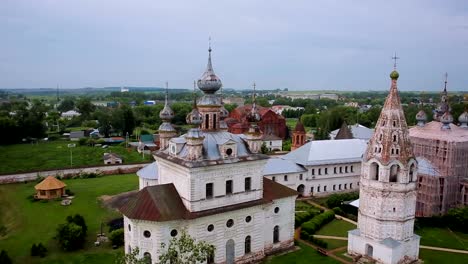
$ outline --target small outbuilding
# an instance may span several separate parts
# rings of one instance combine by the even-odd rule
[[[56,178],[52,176],[49,176],[35,186],[36,193],[35,198],[38,199],[53,199],[63,197],[61,196],[65,194],[65,190],[66,184]]]
[[[104,153],[103,157],[104,163],[105,164],[122,164],[123,160],[122,157],[114,153]]]

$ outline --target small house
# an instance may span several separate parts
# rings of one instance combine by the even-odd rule
[[[69,136],[71,141],[79,141],[80,138],[85,138],[85,132],[83,131],[72,131]]]
[[[53,199],[63,197],[61,196],[65,194],[65,190],[66,184],[56,178],[52,176],[49,176],[35,186],[36,193],[35,198],[38,199]]]
[[[150,134],[144,134],[146,135],[141,135],[139,141],[138,145],[138,149],[137,149],[139,153],[144,152],[149,154],[152,151],[154,151],[158,149],[158,147],[156,143],[155,144],[154,136]]]
[[[109,165],[110,164],[122,164],[123,160],[122,157],[114,153],[104,153],[103,157],[104,163],[105,164]]]

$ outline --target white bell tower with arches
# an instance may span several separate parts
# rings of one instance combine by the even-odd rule
[[[379,263],[397,264],[418,260],[420,237],[414,234],[415,209],[416,205],[417,164],[409,138],[409,133],[397,89],[398,72],[394,70],[390,75],[392,82],[391,88],[381,113],[373,136],[370,141],[362,162],[362,171],[360,181],[360,190],[358,228],[349,232],[348,241],[348,253],[355,255],[361,255],[375,260]]]

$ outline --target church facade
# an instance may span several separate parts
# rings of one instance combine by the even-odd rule
[[[180,235],[183,230],[198,241],[202,240],[215,246],[215,254],[207,259],[205,263],[248,263],[259,260],[271,253],[291,248],[294,244],[294,217],[296,192],[282,185],[263,177],[262,170],[267,161],[268,157],[260,153],[262,134],[258,126],[261,117],[254,101],[253,105],[247,117],[249,128],[245,134],[237,135],[228,132],[225,120],[228,114],[223,105],[222,98],[216,93],[223,85],[212,69],[210,47],[207,69],[197,83],[198,88],[204,92],[203,98],[194,101],[193,110],[187,115],[187,123],[193,126],[185,135],[177,137],[175,131],[170,122],[174,114],[166,98],[166,104],[160,115],[163,122],[160,127],[161,150],[154,153],[155,162],[139,173],[140,181],[140,191],[119,209],[124,216],[125,240],[125,252],[129,253],[132,249],[139,247],[140,257],[146,256],[151,258],[151,263],[156,263],[162,250],[161,243],[168,244],[171,239]]]
[[[378,263],[394,264],[401,263],[410,263],[418,259],[420,237],[414,233],[415,210],[416,206],[417,162],[410,141],[409,133],[397,89],[398,72],[394,70],[390,75],[392,84],[379,118],[376,124],[375,132],[370,140],[362,161],[362,171],[360,179],[360,193],[358,223],[358,228],[348,232],[348,254],[362,256],[375,260]]]

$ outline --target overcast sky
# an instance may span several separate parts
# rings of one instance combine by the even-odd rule
[[[445,71],[449,74],[449,90],[468,90],[468,0],[376,1],[341,0],[267,1],[242,0],[230,1],[210,0],[165,1],[119,0],[0,0],[0,88],[60,87],[65,88],[119,86],[162,86],[167,79],[171,87],[190,88],[194,80],[200,77],[206,67],[208,36],[212,37],[214,69],[227,88],[248,88],[255,80],[259,89],[284,88],[299,90],[326,89],[349,90],[388,90],[390,83],[388,75],[393,67],[392,54],[396,51],[398,56],[399,86],[401,90],[441,90]]]

